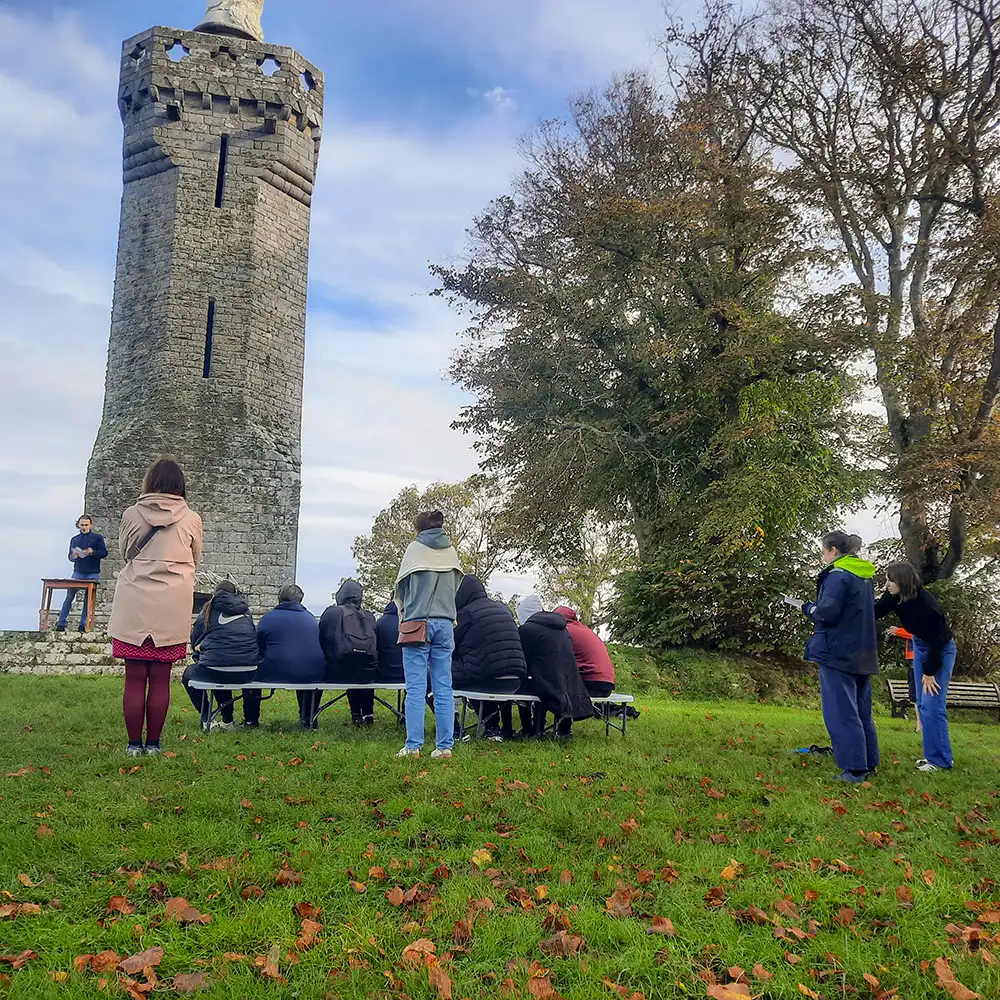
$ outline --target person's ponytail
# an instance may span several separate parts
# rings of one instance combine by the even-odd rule
[[[235,584],[228,580],[222,580],[218,584],[214,593],[205,604],[202,612],[203,624],[206,631],[209,629],[213,602],[216,595],[223,592],[234,594],[238,594],[238,589]]]

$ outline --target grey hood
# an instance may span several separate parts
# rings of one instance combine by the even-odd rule
[[[419,533],[416,538],[420,543],[433,549],[446,549],[452,547],[452,541],[443,528],[437,528],[433,529],[428,529]]]

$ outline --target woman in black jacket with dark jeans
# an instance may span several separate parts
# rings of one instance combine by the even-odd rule
[[[875,604],[876,618],[883,618],[894,613],[902,625],[913,637],[913,663],[915,700],[921,723],[925,757],[917,761],[917,769],[924,771],[933,771],[953,768],[953,758],[948,724],[946,702],[949,685],[957,654],[956,644],[946,618],[935,597],[923,587],[919,574],[911,564],[903,562],[890,565],[887,570],[887,589]]]
[[[523,619],[519,633],[530,677],[522,691],[536,695],[539,699],[531,729],[536,736],[544,734],[546,713],[552,712],[558,723],[557,734],[563,737],[571,736],[572,722],[593,717],[595,713],[577,666],[566,618],[556,612],[545,612],[538,597],[533,596],[523,599],[518,608],[518,618]],[[527,728],[527,713],[522,709],[522,726]]]
[[[478,691],[493,693],[516,693],[527,676],[526,660],[514,618],[508,606],[489,597],[482,581],[474,575],[466,575],[456,594],[457,619],[452,668],[453,688],[457,690]],[[474,708],[484,719],[489,739],[512,737],[512,705],[508,702],[501,705],[502,730],[496,726],[497,709],[488,702],[475,702]]]

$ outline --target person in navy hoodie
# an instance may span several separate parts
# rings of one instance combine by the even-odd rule
[[[231,581],[223,580],[193,625],[191,636],[194,665],[185,670],[182,682],[195,707],[200,713],[206,692],[190,689],[190,680],[212,681],[229,685],[249,683],[256,679],[260,653],[254,622],[247,602]],[[223,694],[219,699],[221,722],[214,723],[214,728],[233,728],[233,711],[232,694]],[[244,724],[255,725],[251,719]]]
[[[84,514],[76,522],[78,533],[70,541],[68,558],[73,564],[72,580],[100,580],[101,560],[107,557],[108,551],[104,537],[93,531],[93,520],[89,514]],[[58,618],[57,631],[65,633],[70,613],[78,591],[70,589],[67,593]],[[79,628],[80,633],[84,631],[88,612],[88,594],[84,590],[83,607]]]
[[[280,589],[277,606],[262,616],[257,627],[257,639],[261,658],[257,673],[257,681],[302,684],[323,683],[325,671],[325,658],[320,643],[319,625],[315,616],[303,606],[304,592],[294,583]],[[317,690],[296,691],[300,722],[304,728],[318,728],[315,718]],[[244,691],[244,711],[247,722],[251,726],[259,723],[261,692],[257,690]]]
[[[880,762],[878,739],[872,715],[872,677],[879,673],[873,579],[876,572],[874,565],[858,557],[863,541],[857,536],[834,530],[822,538],[823,559],[827,565],[818,577],[816,602],[803,602],[787,596],[784,601],[803,612],[814,623],[814,633],[806,645],[805,658],[818,664],[823,715],[833,747],[836,763],[843,770],[838,779],[852,783],[863,783],[876,769]]]

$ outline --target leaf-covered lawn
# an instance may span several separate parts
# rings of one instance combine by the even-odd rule
[[[16,998],[167,997],[191,990],[203,998],[284,997],[318,998],[645,997],[966,997],[1000,997],[1000,727],[985,721],[954,726],[958,770],[928,777],[911,769],[920,748],[908,722],[880,718],[886,764],[871,788],[837,785],[832,763],[789,754],[797,746],[826,741],[818,712],[749,705],[706,705],[642,696],[642,716],[626,740],[584,723],[571,746],[474,744],[460,747],[452,763],[392,759],[402,735],[383,713],[373,732],[357,734],[341,712],[325,714],[318,735],[277,728],[297,717],[292,699],[265,702],[266,729],[202,737],[178,687],[160,759],[124,759],[119,682],[112,679],[1,677],[0,690],[0,992]]]

